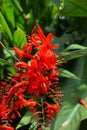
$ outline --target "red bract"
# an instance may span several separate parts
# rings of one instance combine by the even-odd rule
[[[47,90],[46,79],[42,74],[36,74],[38,73],[34,74],[32,71],[32,75],[31,73],[30,79],[28,91],[30,94],[35,94],[36,96],[37,97],[41,95],[42,94],[47,94]]]
[[[46,48],[49,49],[54,49],[59,47],[55,45],[51,45],[51,41],[53,37],[52,33],[48,34],[47,37],[44,35],[43,31],[39,25],[38,24],[38,28],[36,25],[33,29],[32,32],[30,39],[30,41],[35,47],[40,48],[41,45],[46,45]],[[35,32],[37,29],[37,33],[34,34],[34,30]]]
[[[56,65],[57,55],[53,52],[51,50],[47,50],[47,52],[45,48],[44,51],[42,47],[38,54],[38,56],[39,56],[41,60],[40,61],[42,64],[44,69],[44,67],[48,70],[46,71],[56,69]]]
[[[49,33],[46,38],[46,41],[43,43],[46,45],[47,49],[51,49],[51,50],[59,47],[55,45],[52,45],[51,42],[53,37],[52,33]]]
[[[54,114],[57,114],[60,108],[61,107],[56,104],[52,104],[51,106],[48,102],[45,102],[46,106],[46,113],[48,117],[50,117]]]
[[[13,110],[17,111],[17,110],[21,109],[25,106],[26,108],[27,104],[27,100],[26,100],[22,97],[19,99],[14,103]]]
[[[20,62],[23,58],[27,58],[31,59],[32,57],[32,55],[30,54],[32,51],[32,44],[24,44],[23,49],[22,50],[18,49],[20,48],[14,47],[14,51],[18,54]]]
[[[14,130],[14,128],[10,126],[1,126],[0,124],[0,130]]]
[[[27,102],[27,105],[29,105],[30,109],[32,112],[36,112],[35,106],[38,105],[39,105],[39,103],[35,101],[31,98],[31,100],[30,98]]]
[[[14,65],[21,68],[29,68],[28,64],[24,62],[18,62]]]
[[[0,121],[1,123],[2,119],[8,119],[8,116],[11,111],[7,106],[8,105],[4,102],[3,101],[0,105]]]

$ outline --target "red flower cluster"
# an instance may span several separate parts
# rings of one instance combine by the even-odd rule
[[[47,94],[49,88],[51,84],[50,76],[56,68],[57,55],[51,50],[58,47],[54,45],[51,45],[52,36],[51,32],[47,37],[43,34],[43,32],[39,25],[38,24],[38,28],[35,26],[33,30],[30,38],[28,43],[24,45],[22,50],[18,49],[20,48],[14,47],[15,52],[19,55],[20,62],[18,62],[14,65],[17,67],[24,69],[26,69],[26,77],[28,78],[29,82],[28,93],[33,94],[38,97],[39,96],[42,94]],[[25,57],[26,58],[30,59],[29,63],[26,63],[22,61]],[[32,55],[31,55],[33,48],[36,53],[35,53]],[[37,29],[38,29],[36,34],[33,32]],[[58,73],[56,70],[56,74]]]
[[[40,120],[38,119],[40,125],[38,125],[38,129],[40,129],[43,124],[47,122],[47,118],[53,119],[52,118],[53,114],[57,114],[60,108],[62,94],[58,86],[58,78],[59,72],[58,74],[56,63],[57,65],[57,60],[58,56],[53,52],[53,49],[57,48],[57,46],[51,44],[51,41],[53,36],[51,33],[46,36],[44,34],[40,26],[38,25],[34,27],[32,31],[31,36],[29,36],[28,43],[24,44],[23,48],[20,50],[19,48],[15,47],[14,46],[14,50],[19,57],[19,61],[15,63],[14,67],[16,68],[16,74],[14,74],[11,80],[11,83],[8,85],[4,84],[6,85],[3,86],[8,88],[6,91],[6,92],[1,101],[0,108],[0,120],[7,119],[7,120],[10,119],[8,122],[12,119],[15,118],[14,114],[14,110],[20,117],[18,110],[23,108],[24,107],[29,106],[30,110],[33,111],[35,116],[40,114]],[[49,102],[45,101],[47,100],[50,99],[50,101]],[[5,130],[4,129],[5,126],[1,126],[4,128],[1,130]],[[7,129],[10,130],[10,127]],[[42,99],[44,100],[39,100]],[[27,99],[26,97],[27,95]]]

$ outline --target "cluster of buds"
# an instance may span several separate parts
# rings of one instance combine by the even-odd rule
[[[16,72],[12,77],[10,84],[5,83],[4,85],[3,81],[0,85],[0,95],[2,95],[0,98],[1,98],[0,105],[0,123],[1,121],[0,127],[11,127],[9,125],[12,120],[12,119],[16,118],[15,113],[14,115],[15,111],[20,118],[21,116],[20,112],[18,111],[24,107],[29,106],[29,109],[34,112],[34,113],[31,118],[31,119],[37,116],[36,123],[37,121],[37,129],[39,130],[43,130],[43,126],[46,127],[50,127],[50,121],[51,123],[54,119],[54,115],[57,114],[60,109],[61,103],[61,99],[63,95],[58,86],[58,75],[59,77],[58,68],[58,63],[57,61],[58,55],[52,50],[58,47],[57,46],[51,44],[52,37],[53,37],[52,33],[49,33],[46,37],[44,34],[40,26],[36,25],[33,29],[31,35],[32,36],[28,36],[28,42],[24,45],[22,49],[15,47],[14,48],[15,53],[18,55],[19,59],[15,64],[14,66],[16,70]],[[7,130],[13,130],[12,126],[11,129],[7,128],[9,129]],[[3,93],[3,88],[7,88],[5,89]],[[4,126],[5,124],[9,126]]]

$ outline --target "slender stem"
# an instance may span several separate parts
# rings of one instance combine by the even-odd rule
[[[59,55],[60,65],[62,63],[66,63],[66,61],[77,58],[84,56],[87,56],[87,49],[80,49],[82,50],[77,50],[64,52],[60,52]]]
[[[62,52],[58,54],[61,56],[65,56],[76,55],[84,54],[85,56],[87,53],[87,49],[81,49],[83,50],[78,50],[66,52]]]
[[[43,97],[41,97],[41,103],[42,109],[43,119],[43,123],[45,119],[45,118],[44,114],[45,116],[44,109]]]
[[[11,51],[7,49],[1,41],[0,42],[1,46],[14,58],[18,61],[20,60],[14,55],[10,52]]]
[[[13,66],[13,63],[10,62],[1,58],[0,57],[0,61],[6,62],[7,63]]]

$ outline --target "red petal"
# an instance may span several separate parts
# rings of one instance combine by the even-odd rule
[[[15,47],[13,48],[15,52],[19,55],[23,52],[19,49],[20,48]]]
[[[28,64],[24,62],[17,62],[15,65],[15,66],[23,68],[29,68]]]
[[[38,33],[42,34],[43,37],[44,35],[42,28],[41,29],[40,25],[38,25]]]
[[[0,130],[14,130],[14,128],[9,126],[1,126],[0,124]]]

